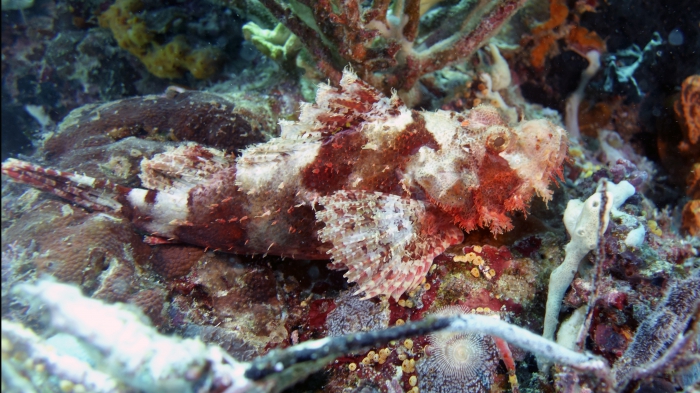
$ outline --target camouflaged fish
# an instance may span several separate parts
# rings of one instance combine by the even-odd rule
[[[390,99],[346,71],[338,88],[321,84],[315,104],[304,104],[298,121],[282,121],[280,137],[248,148],[237,158],[217,150],[188,142],[141,163],[142,188],[130,188],[86,176],[46,169],[19,160],[7,160],[1,170],[11,178],[57,195],[73,203],[98,211],[118,211],[130,219],[139,230],[160,238],[233,253],[258,253],[302,259],[332,259],[331,269],[348,269],[344,276],[367,298],[386,294],[396,299],[422,282],[436,256],[463,240],[463,232],[487,226],[495,235],[513,228],[507,212],[525,209],[535,193],[546,201],[551,200],[550,180],[560,172],[567,148],[566,131],[546,120],[525,121],[513,126],[506,123],[494,107],[482,105],[463,113],[415,111],[407,108],[395,94]]]

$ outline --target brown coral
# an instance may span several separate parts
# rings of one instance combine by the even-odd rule
[[[132,136],[159,141],[193,141],[232,152],[236,151],[250,144],[264,141],[266,137],[274,133],[276,128],[274,116],[259,116],[254,113],[261,112],[267,114],[265,108],[247,108],[222,95],[195,91],[180,91],[170,88],[163,96],[150,95],[119,100],[97,105],[88,105],[71,112],[59,127],[59,131],[45,142],[44,147],[49,157],[59,157],[77,149],[106,144]]]
[[[683,208],[681,217],[682,221],[681,227],[684,231],[692,236],[696,236],[700,235],[700,163],[695,163],[690,173],[687,178],[687,195],[692,198]]]
[[[424,5],[418,0],[410,0],[403,2],[378,1],[370,2],[335,2],[327,0],[316,1],[302,0],[298,6],[291,7],[285,2],[278,0],[260,0],[274,16],[298,37],[317,61],[316,67],[333,81],[338,83],[343,68],[348,65],[354,68],[360,77],[386,94],[395,88],[409,103],[417,91],[410,91],[421,77],[469,57],[486,41],[524,4],[524,0],[502,0],[481,4],[454,6],[439,25],[428,32],[420,25],[421,13],[430,7],[429,1]]]
[[[112,301],[124,301],[138,289],[134,286],[135,274],[135,264],[144,264],[150,251],[141,241],[128,222],[116,216],[99,213],[88,213],[80,209],[74,209],[69,205],[52,201],[38,201],[30,204],[24,212],[18,212],[18,215],[3,233],[3,243],[7,242],[21,247],[30,248],[33,252],[30,262],[38,275],[51,275],[60,281],[78,284],[83,290],[100,298]]]
[[[166,322],[165,313],[168,303],[166,303],[165,294],[161,289],[150,289],[146,290],[143,290],[134,295],[129,301],[131,303],[137,306],[143,311],[145,315],[149,317],[153,324],[157,326],[161,326]]]
[[[697,159],[700,155],[700,144],[697,143],[700,139],[700,75],[692,75],[684,80],[681,87],[681,94],[675,105],[675,111],[680,121],[683,134],[683,139],[678,147],[682,154]],[[687,178],[687,195],[693,199],[684,206],[682,213],[682,229],[692,236],[700,235],[700,164],[696,161]]]
[[[170,280],[184,276],[188,274],[193,266],[203,257],[204,253],[202,249],[198,247],[175,245],[161,245],[156,248],[151,264],[153,270],[168,280]]]
[[[684,207],[682,213],[682,227],[686,232],[692,236],[696,236],[700,235],[700,200],[696,199],[688,202]]]

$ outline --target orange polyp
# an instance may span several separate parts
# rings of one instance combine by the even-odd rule
[[[551,36],[546,36],[539,40],[534,49],[532,49],[530,57],[532,66],[538,69],[544,67],[545,61],[547,55],[553,47],[556,41],[556,37],[549,35]]]
[[[563,24],[566,20],[569,14],[569,10],[564,0],[550,0],[550,19],[538,25],[532,30],[534,34],[546,31],[551,30]]]
[[[606,49],[605,41],[598,36],[596,32],[592,32],[583,27],[578,26],[574,26],[569,32],[567,39],[567,41],[571,47],[579,53],[585,56],[586,53],[593,50],[603,53]]]

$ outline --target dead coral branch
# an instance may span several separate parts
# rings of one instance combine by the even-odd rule
[[[421,2],[417,0],[394,1],[375,0],[366,6],[356,0],[345,0],[335,3],[328,0],[292,0],[287,3],[277,0],[260,0],[274,16],[300,39],[316,59],[318,68],[334,82],[338,82],[345,66],[351,65],[361,78],[388,95],[392,88],[402,93],[409,92],[423,75],[443,68],[470,56],[501,28],[506,21],[524,4],[525,0],[512,0],[482,1],[462,0],[446,12],[447,19],[432,26],[421,24]]]
[[[46,364],[47,371],[97,391],[109,390],[116,385],[147,392],[177,391],[188,392],[224,391],[229,392],[278,392],[319,370],[339,356],[395,340],[439,331],[487,334],[505,339],[512,344],[555,362],[568,365],[582,373],[593,374],[610,386],[610,370],[604,360],[593,355],[571,351],[525,329],[491,317],[473,314],[465,314],[446,317],[430,316],[422,320],[384,330],[358,333],[309,341],[281,350],[272,350],[268,354],[249,363],[235,361],[220,347],[205,344],[198,339],[185,339],[161,335],[140,316],[122,304],[108,305],[98,300],[84,297],[77,288],[49,281],[41,281],[33,285],[27,284],[17,287],[17,292],[32,304],[32,309],[50,314],[50,327],[73,337],[86,347],[100,354],[106,362],[95,362],[95,370],[85,362],[77,363],[68,353],[63,356],[81,367],[70,374],[55,357],[46,357],[50,351],[43,338],[19,324],[3,321],[2,329],[3,340],[14,347],[26,349],[32,361]],[[19,376],[3,374],[3,384],[26,382]]]

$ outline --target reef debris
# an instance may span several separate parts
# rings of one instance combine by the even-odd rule
[[[63,379],[61,384],[73,387],[79,385],[92,391],[130,391],[134,389],[149,392],[169,391],[198,392],[218,391],[237,392],[278,392],[305,378],[339,356],[361,349],[417,335],[443,331],[456,333],[493,335],[553,361],[567,364],[582,372],[605,376],[609,371],[604,361],[594,356],[573,352],[524,329],[491,317],[471,314],[461,314],[449,316],[431,316],[421,321],[387,329],[309,341],[281,350],[272,350],[266,355],[249,362],[237,362],[218,346],[208,345],[197,339],[186,339],[161,335],[143,319],[139,313],[122,304],[109,305],[97,300],[84,297],[76,287],[46,280],[18,286],[17,293],[28,301],[35,313],[48,312],[49,321],[47,326],[65,333],[77,341],[78,347],[101,354],[106,361],[90,364],[90,359],[81,360],[79,354],[65,346],[61,352],[29,328],[18,323],[3,320],[2,326],[4,367],[3,382],[15,386],[29,383],[17,371],[28,364],[41,364],[44,370]]]

